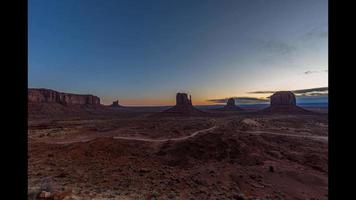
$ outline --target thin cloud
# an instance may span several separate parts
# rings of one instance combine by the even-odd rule
[[[284,42],[275,40],[269,40],[271,41],[266,41],[263,46],[263,48],[269,52],[274,52],[279,54],[286,55],[293,53],[296,49],[296,47]]]
[[[311,30],[307,32],[303,35],[303,39],[306,40],[318,39],[327,38],[328,36],[328,31],[326,26],[322,26],[324,27],[315,27],[311,29]]]
[[[321,87],[317,88],[304,89],[300,90],[293,90],[292,92],[296,94],[300,94],[315,93],[328,93],[328,87]]]
[[[295,95],[300,96],[327,96],[328,94],[328,87],[320,87],[318,88],[312,88],[308,89],[294,90],[290,91],[293,92]],[[248,93],[255,94],[269,94],[277,92],[278,91],[253,91],[255,92],[250,92]]]
[[[317,70],[313,71],[311,70],[307,70],[309,71],[305,71],[304,74],[306,75],[318,73],[326,73],[329,71],[327,70]]]
[[[221,104],[225,104],[228,100],[230,98],[233,98],[234,99],[236,104],[250,104],[265,103],[269,102],[269,99],[267,97],[266,99],[251,97],[229,97],[229,98],[215,99],[206,100],[213,103]]]

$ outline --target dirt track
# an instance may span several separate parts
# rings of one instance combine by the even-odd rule
[[[127,140],[143,141],[148,142],[160,142],[175,141],[179,141],[188,139],[193,137],[199,134],[211,131],[217,128],[217,126],[214,126],[210,128],[197,131],[190,135],[182,137],[167,139],[156,139],[142,138],[128,137],[124,137],[116,136],[118,137],[113,137],[114,139]]]
[[[49,122],[39,121],[29,128],[29,191],[38,192],[45,179],[50,179],[56,191],[69,191],[78,199],[237,199],[244,194],[246,198],[273,199],[327,199],[327,140],[327,119],[320,116],[238,116],[219,118],[145,118],[138,114],[136,118],[129,119],[125,117],[72,120]]]
[[[257,131],[249,131],[245,133],[247,133],[256,135],[267,134],[279,136],[293,137],[297,137],[310,139],[322,141],[326,141],[326,142],[328,141],[328,137],[326,136],[322,136],[306,135],[289,134],[279,133],[273,132],[261,131],[255,130]]]

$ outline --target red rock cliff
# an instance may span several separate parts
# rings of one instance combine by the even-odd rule
[[[99,105],[100,103],[100,98],[96,96],[90,95],[83,95],[66,93],[58,92],[53,90],[45,89],[28,89],[28,101],[34,103],[59,103],[65,105],[75,104],[86,105]]]

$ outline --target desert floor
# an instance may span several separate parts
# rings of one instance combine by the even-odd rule
[[[149,113],[135,112],[126,115],[98,116],[67,118],[54,118],[50,117],[36,118],[29,116],[28,127],[28,183],[29,197],[34,196],[40,191],[45,190],[52,192],[57,199],[210,199],[328,199],[328,119],[326,114],[312,115],[258,115],[251,113],[239,114],[239,113],[216,117],[152,117]]]

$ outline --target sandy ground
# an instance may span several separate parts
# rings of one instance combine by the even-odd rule
[[[152,118],[148,113],[137,113],[128,115],[115,115],[108,117],[99,117],[53,118],[29,117],[28,185],[29,195],[34,197],[39,191],[48,190],[58,199],[327,199],[328,187],[328,123],[326,115],[305,116],[301,115],[241,115],[237,114],[224,117],[182,117]]]

